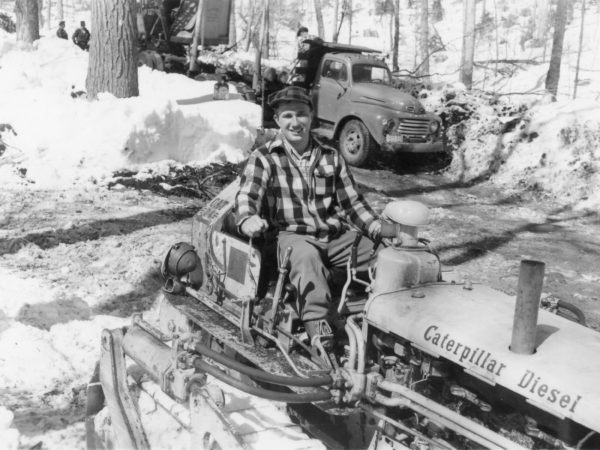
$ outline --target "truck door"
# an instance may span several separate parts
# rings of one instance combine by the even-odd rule
[[[338,106],[341,98],[345,93],[348,88],[348,71],[345,63],[331,58],[325,57],[317,81],[313,86],[313,103],[316,108],[315,114],[318,120],[333,123],[337,121]]]

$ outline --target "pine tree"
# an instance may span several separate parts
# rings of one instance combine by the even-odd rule
[[[138,76],[137,33],[135,17],[135,0],[96,0],[92,1],[91,17],[92,21],[91,26],[90,54],[86,82],[86,87],[89,99],[96,98],[99,92],[108,92],[119,98],[125,98],[139,95],[138,82]]]
[[[463,0],[463,34],[460,73],[460,80],[469,90],[472,88],[473,76],[473,65],[475,42],[475,0]]]
[[[562,52],[566,21],[567,16],[566,5],[567,0],[558,0],[554,26],[553,43],[549,67],[546,78],[545,85],[547,91],[556,98],[560,76],[560,69],[562,57]]]
[[[237,43],[236,22],[236,9],[235,0],[230,0],[230,11],[229,32],[228,45],[231,47]]]
[[[393,44],[393,49],[392,66],[394,71],[398,71],[399,67],[398,60],[400,27],[400,0],[394,0],[394,21]]]
[[[317,23],[318,25],[318,35],[321,39],[325,37],[324,26],[322,9],[321,0],[314,0],[314,5]]]
[[[423,83],[428,84],[429,82],[429,26],[428,17],[429,13],[428,8],[428,0],[420,0],[420,10],[419,12],[420,20],[419,46],[420,60],[418,73],[422,76]]]
[[[18,41],[22,41],[27,43],[31,43],[35,40],[39,39],[39,19],[38,0],[16,0],[15,6],[16,24],[16,36]]]

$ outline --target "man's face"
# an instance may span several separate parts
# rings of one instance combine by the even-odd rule
[[[300,102],[283,102],[277,106],[275,113],[275,120],[281,131],[290,144],[299,144],[303,141],[308,141],[312,116],[311,108],[307,104]]]

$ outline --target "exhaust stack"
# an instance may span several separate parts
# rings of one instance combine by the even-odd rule
[[[529,260],[521,261],[513,326],[512,338],[510,349],[513,353],[530,355],[535,352],[537,321],[543,281],[545,266],[544,262]]]

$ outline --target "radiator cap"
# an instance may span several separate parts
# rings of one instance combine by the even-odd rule
[[[417,201],[403,200],[405,201],[394,201],[387,204],[383,210],[383,214],[392,221],[399,224],[409,226],[422,226],[428,224],[429,218],[429,208],[422,203]]]

